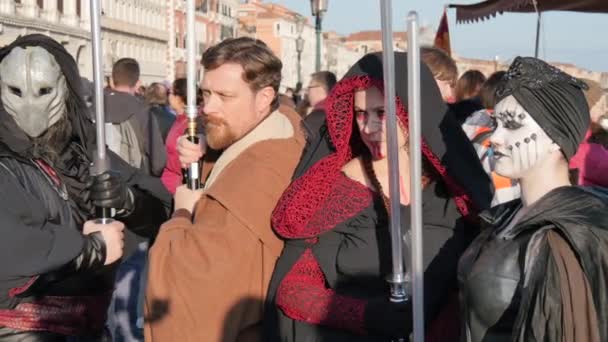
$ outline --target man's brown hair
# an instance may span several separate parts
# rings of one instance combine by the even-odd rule
[[[423,47],[421,50],[421,59],[429,68],[435,79],[444,81],[448,81],[454,86],[458,77],[458,70],[455,62],[447,53],[440,49],[432,47]]]
[[[151,104],[166,105],[168,104],[168,92],[166,88],[163,84],[158,82],[154,82],[147,88],[144,97],[147,104]]]
[[[271,105],[271,110],[277,109],[279,103],[278,99],[281,76],[282,63],[280,60],[263,41],[247,37],[240,37],[227,39],[212,47],[205,51],[202,58],[202,63],[205,70],[212,70],[217,68],[224,64],[229,63],[239,64],[244,70],[242,77],[245,82],[249,84],[250,88],[255,92],[269,86],[273,88],[275,92],[275,98]]]
[[[131,58],[122,58],[114,63],[112,70],[112,77],[114,86],[125,86],[134,87],[139,80],[140,76],[140,68],[138,63],[135,59]]]

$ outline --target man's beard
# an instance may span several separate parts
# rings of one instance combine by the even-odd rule
[[[72,125],[66,114],[59,121],[47,129],[47,131],[40,136],[35,138],[31,138],[33,145],[33,155],[37,158],[44,158],[52,162],[56,161],[69,143],[72,136]]]
[[[205,130],[206,138],[208,146],[215,150],[221,150],[226,148],[233,144],[237,140],[236,136],[228,124],[224,119],[205,116],[204,120],[205,126]]]

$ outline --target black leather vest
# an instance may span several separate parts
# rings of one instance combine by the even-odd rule
[[[495,228],[489,227],[484,230],[468,248],[460,259],[458,274],[461,309],[463,313],[463,340],[469,342],[491,341],[495,342],[510,341],[521,298],[520,281],[522,272],[521,268],[522,262],[531,234],[522,234],[512,238],[509,233],[514,227],[507,227],[520,207],[509,209],[493,223]]]

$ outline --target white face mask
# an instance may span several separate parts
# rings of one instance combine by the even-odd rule
[[[56,60],[48,51],[40,47],[30,47],[24,48],[16,47],[0,62],[0,81],[1,99],[6,112],[11,115],[22,130],[29,136],[33,138],[39,137],[50,127],[59,121],[66,113],[66,97],[68,93],[66,81]]]
[[[494,113],[497,123],[497,127],[490,139],[493,151],[494,171],[501,176],[513,179],[519,179],[525,176],[528,171],[541,164],[553,151],[559,151],[558,147],[533,118],[517,101],[513,96],[508,96],[496,105]]]

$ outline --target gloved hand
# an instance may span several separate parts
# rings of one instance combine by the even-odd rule
[[[125,181],[120,176],[120,174],[114,171],[108,171],[92,177],[90,189],[90,195],[93,205],[104,208],[113,208],[119,211],[121,210],[132,211],[134,204],[133,195],[131,194]]]
[[[402,303],[392,303],[387,299],[383,298],[369,301],[365,309],[365,329],[372,335],[384,336],[390,338],[408,337],[412,331],[412,304],[410,300]]]

